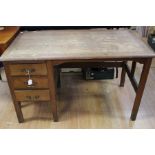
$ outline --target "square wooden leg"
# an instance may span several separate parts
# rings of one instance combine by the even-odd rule
[[[136,68],[136,62],[134,60],[132,63],[131,74],[133,78]]]
[[[11,95],[13,100],[14,106],[18,120],[19,124],[20,123],[24,122],[23,114],[21,108],[21,103],[17,101],[16,100],[13,87],[12,88],[12,83],[11,76],[10,76],[8,64],[4,64],[4,68],[5,68],[6,75],[8,82],[8,83],[10,90]]]
[[[53,115],[53,119],[56,123],[58,120],[57,110],[56,97],[56,92],[55,79],[55,75],[53,74],[55,74],[54,70],[54,66],[51,61],[47,61],[47,63],[48,77],[49,83],[50,87],[49,85],[51,99],[52,111]]]
[[[18,102],[14,101],[14,105],[17,116],[19,124],[20,123],[24,122],[23,114],[21,109],[21,105],[20,102]]]
[[[124,87],[125,79],[126,73],[125,66],[124,66],[126,63],[127,62],[123,62],[124,65],[123,64],[121,75],[120,87]]]
[[[132,117],[130,117],[132,121],[136,120],[137,115],[140,104],[144,90],[147,79],[149,72],[151,64],[152,58],[149,58],[145,59],[145,60],[142,71],[140,80],[138,88],[136,92],[136,95],[132,111],[131,116]]]
[[[61,88],[61,79],[60,75],[61,73],[61,69],[59,67],[57,70],[57,88]]]

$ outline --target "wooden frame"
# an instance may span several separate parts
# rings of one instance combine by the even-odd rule
[[[140,58],[122,58],[96,59],[75,60],[49,60],[41,61],[42,62],[46,62],[48,75],[47,75],[50,87],[49,88],[50,91],[51,105],[53,116],[54,121],[58,121],[57,107],[56,98],[56,81],[55,83],[56,77],[55,68],[59,69],[63,67],[63,68],[68,67],[100,67],[98,66],[107,67],[121,67],[122,69],[120,84],[121,87],[124,87],[126,72],[136,93],[136,95],[131,115],[131,120],[135,120],[137,115],[140,104],[144,90],[148,75],[152,59],[153,58],[142,58],[138,57]],[[8,81],[15,108],[18,119],[19,122],[23,122],[24,120],[21,108],[20,103],[16,101],[14,93],[14,90],[12,86],[12,82],[8,66],[11,64],[32,63],[31,61],[26,61],[22,62],[16,61],[12,61],[14,62],[4,62],[4,65]],[[136,79],[135,81],[134,75],[136,68],[136,63],[140,63],[143,64],[143,67],[139,84],[137,84]],[[132,67],[130,71],[128,64],[127,63],[128,61],[132,61]],[[40,61],[36,61],[37,63]],[[32,62],[35,63],[35,61]],[[58,81],[60,80],[59,78]]]

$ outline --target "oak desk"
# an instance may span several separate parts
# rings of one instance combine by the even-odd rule
[[[97,66],[122,67],[120,86],[124,86],[126,72],[136,93],[136,95],[131,115],[131,120],[135,120],[137,115],[144,89],[147,79],[152,59],[155,55],[153,51],[139,38],[134,35],[128,30],[115,30],[93,29],[89,30],[57,30],[29,32],[20,33],[11,45],[2,56],[0,60],[4,62],[5,69],[11,93],[14,103],[15,108],[19,122],[23,122],[24,121],[20,103],[23,101],[50,101],[54,121],[58,121],[56,98],[56,86],[55,82],[56,78],[56,72],[59,68],[64,67],[84,67]],[[140,80],[138,85],[134,77],[134,73],[136,68],[136,63],[140,63],[143,64],[142,72]],[[30,77],[34,83],[30,85],[27,82]],[[128,61],[132,61],[132,65],[131,70],[128,65]]]

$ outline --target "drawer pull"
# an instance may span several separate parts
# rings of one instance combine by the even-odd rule
[[[30,79],[30,76],[27,83],[28,83],[28,87],[29,86],[33,85],[33,81],[34,80]]]
[[[27,96],[25,97],[29,100],[35,101],[33,100],[37,100],[41,97],[39,96]]]
[[[30,96],[26,96],[27,99],[30,100],[33,98]]]
[[[34,96],[34,97],[36,100],[39,99],[39,96]]]
[[[28,85],[28,82],[24,82],[25,85],[29,88],[36,87],[38,83],[37,82],[33,82],[33,84],[32,85]]]
[[[31,68],[33,69],[27,69],[24,68],[20,70],[22,71],[20,72],[24,72],[28,74],[28,73],[32,73],[35,72],[35,69]]]

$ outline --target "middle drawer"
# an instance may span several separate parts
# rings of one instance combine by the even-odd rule
[[[41,89],[48,88],[49,86],[47,77],[31,77],[32,81],[33,81],[32,85],[29,86],[28,83],[28,77],[12,77],[12,82],[14,89],[38,89],[36,88]]]

